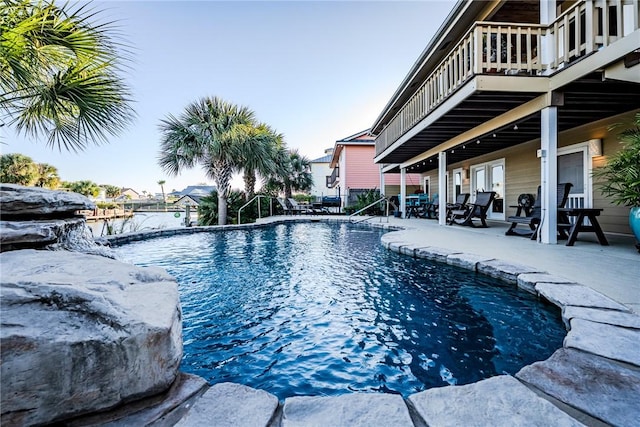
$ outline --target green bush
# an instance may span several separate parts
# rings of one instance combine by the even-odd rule
[[[208,196],[202,198],[198,210],[198,225],[218,225],[218,196],[216,190]],[[246,203],[243,191],[232,191],[227,200],[228,207],[227,216],[227,224],[237,224],[238,220],[238,210]],[[258,217],[258,205],[257,200],[243,208],[241,214],[241,222],[242,224],[255,222]],[[269,216],[270,208],[268,199],[261,198],[261,217],[265,217]]]
[[[315,202],[316,198],[316,197],[312,195],[302,194],[296,194],[291,197],[299,203],[311,203]]]
[[[603,195],[611,198],[614,204],[631,207],[636,207],[640,206],[640,112],[635,117],[634,123],[628,128],[619,134],[618,138],[623,147],[609,158],[606,165],[593,171],[593,176],[600,180],[598,184]]]
[[[344,212],[349,215],[360,210],[373,203],[377,201],[381,198],[380,191],[376,189],[371,189],[357,196],[357,201],[355,205],[349,206],[343,209]],[[384,203],[378,203],[371,206],[364,211],[359,214],[362,215],[373,215],[378,216],[383,214]]]
[[[117,203],[111,202],[97,202],[96,204],[97,208],[102,209],[117,209],[120,207]]]

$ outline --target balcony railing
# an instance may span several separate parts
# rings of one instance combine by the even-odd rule
[[[473,76],[483,74],[522,75],[528,76],[550,74],[612,43],[639,28],[639,0],[589,0],[577,3],[549,25],[477,22],[434,70],[377,136],[376,141],[376,155],[380,154],[431,112]]]
[[[326,176],[326,187],[331,188],[333,188],[336,184],[338,180],[339,174],[339,167],[335,167],[333,170],[332,174],[330,176]]]

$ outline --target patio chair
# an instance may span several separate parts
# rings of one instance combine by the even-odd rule
[[[510,227],[505,233],[505,235],[516,235],[530,237],[532,241],[537,239],[539,226],[541,222],[541,186],[537,187],[537,197],[534,199],[532,194],[521,194],[518,198],[517,212],[515,216],[509,216],[506,220],[512,223]],[[571,187],[574,186],[570,183],[562,183],[557,185],[557,196],[558,208],[564,208],[567,202]],[[566,231],[570,226],[569,220],[566,213],[559,211],[557,219],[559,237],[566,239],[567,237]],[[515,230],[518,225],[527,225],[530,230],[524,232]]]
[[[439,197],[437,193],[430,202],[426,202],[422,208],[421,217],[429,219],[437,219],[439,212]]]
[[[455,203],[447,203],[446,208],[446,217],[448,223],[451,217],[451,211],[456,210],[461,210],[465,209],[468,200],[471,194],[467,193],[460,193],[456,198]]]
[[[474,203],[470,204],[463,209],[451,209],[451,216],[448,223],[450,225],[455,224],[474,227],[481,227],[485,228],[488,227],[486,220],[487,213],[496,195],[495,190],[490,192],[478,192]],[[482,225],[480,226],[476,226],[473,221],[475,219],[479,219]]]
[[[280,198],[276,198],[280,206],[283,210],[283,212],[285,215],[289,215],[293,214],[292,210],[291,209],[284,200]]]
[[[296,200],[292,198],[288,198],[287,200],[291,207],[291,211],[295,214],[309,213],[311,211],[308,207],[300,205]]]

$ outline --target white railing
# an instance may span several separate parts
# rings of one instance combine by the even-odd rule
[[[475,75],[482,74],[523,75],[527,76],[549,74],[569,65],[576,60],[605,47],[639,28],[639,0],[588,0],[577,3],[561,15],[550,25],[483,22],[477,22],[435,69],[376,137],[376,156],[384,151]],[[551,43],[544,43],[544,39],[550,39]]]
[[[385,203],[385,213],[384,217],[388,220],[389,216],[389,205],[390,201],[385,197],[387,196],[383,196],[378,200],[377,200],[355,212],[349,215],[349,222],[352,223],[367,221],[375,217],[376,216],[367,217],[363,219],[356,221],[353,220],[353,217],[362,213],[374,206],[383,202]],[[380,220],[382,222],[382,216]]]
[[[240,225],[241,223],[241,211],[255,200],[257,199],[258,209],[258,218],[261,218],[261,198],[265,198],[269,199],[269,206],[270,210],[269,215],[273,217],[273,207],[272,202],[273,198],[269,196],[261,195],[255,195],[252,199],[239,208],[237,216],[237,224]]]

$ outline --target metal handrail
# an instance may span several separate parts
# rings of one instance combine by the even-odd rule
[[[386,196],[382,196],[379,200],[377,200],[355,212],[353,214],[349,215],[349,220],[350,224],[352,221],[352,217],[379,203],[383,201],[385,201],[386,208],[385,209],[387,221],[388,223],[389,209],[389,200]],[[360,221],[355,221],[357,222],[361,222],[366,221],[376,216],[372,216],[371,218],[366,218]]]
[[[264,195],[255,195],[252,199],[239,208],[238,213],[238,220],[237,224],[240,225],[241,223],[241,211],[255,200],[258,199],[258,218],[261,218],[261,211],[260,198],[267,198],[271,200],[273,198],[272,197]],[[273,216],[272,206],[270,203],[270,216]]]

